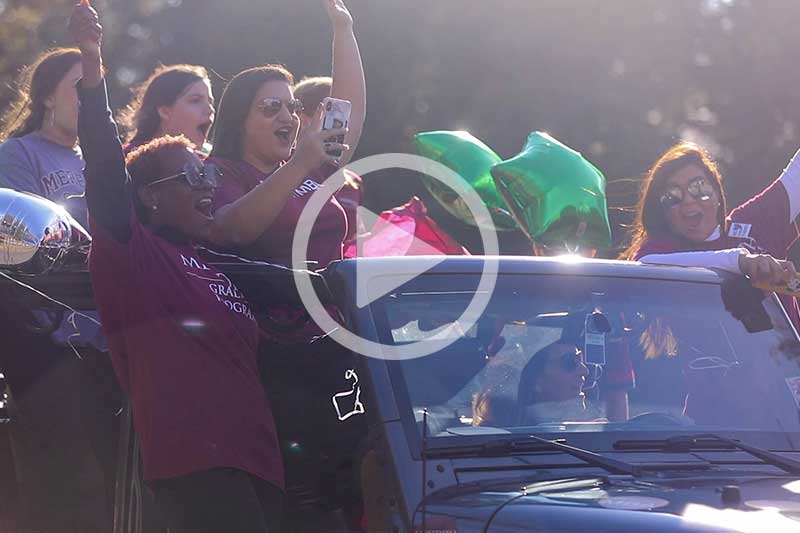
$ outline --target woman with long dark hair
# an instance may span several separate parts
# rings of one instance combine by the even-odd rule
[[[231,249],[247,257],[285,265],[291,265],[291,246],[299,217],[309,198],[338,167],[339,162],[347,160],[357,144],[365,116],[366,96],[363,68],[350,14],[342,0],[324,0],[334,30],[333,51],[333,80],[331,96],[351,101],[353,107],[348,129],[321,131],[321,108],[293,151],[300,124],[301,105],[293,93],[294,78],[284,67],[272,65],[245,70],[233,78],[225,89],[219,104],[210,159],[222,168],[224,175],[215,203],[215,215],[237,238]],[[307,256],[312,267],[320,268],[342,257],[342,245],[347,233],[345,213],[336,199],[331,198],[318,215],[312,230]],[[270,201],[253,206],[246,218],[231,217],[230,207],[240,204],[243,194],[256,189],[269,191]],[[317,152],[322,155],[313,162],[305,153]],[[333,142],[337,135],[345,135],[345,143]],[[342,156],[329,155],[342,150]]]
[[[795,220],[800,210],[800,157],[795,156],[778,179],[754,197],[729,212],[721,175],[714,160],[701,147],[684,141],[668,149],[647,172],[632,233],[632,243],[621,258],[645,262],[689,266],[705,266],[748,275],[753,281],[776,285],[785,283],[796,274],[793,264],[785,260],[789,249],[799,235]],[[800,317],[795,299],[786,298],[784,302],[795,324],[800,326]]]
[[[122,403],[121,392],[116,388],[104,339],[97,322],[77,315],[73,324],[64,318],[55,323],[52,314],[37,311],[31,319],[53,333],[35,351],[19,344],[18,339],[10,339],[4,351],[4,371],[11,386],[17,416],[26,423],[14,425],[11,431],[20,482],[23,513],[32,520],[30,528],[51,516],[60,526],[70,520],[57,509],[77,508],[80,503],[70,504],[70,498],[83,493],[90,500],[94,490],[86,487],[95,480],[77,469],[87,461],[80,453],[93,451],[104,475],[98,493],[105,491],[108,525],[112,517],[118,433],[117,413]],[[16,98],[2,118],[0,153],[0,186],[43,196],[62,206],[84,227],[88,227],[85,197],[84,162],[77,142],[78,102],[76,84],[81,77],[80,51],[75,48],[56,48],[42,53],[21,75]],[[53,389],[73,392],[54,404],[52,400]],[[48,450],[51,442],[63,442],[63,446]],[[63,491],[53,491],[54,486],[63,487]]]
[[[86,206],[84,199],[83,161],[78,147],[77,125],[78,103],[75,85],[81,76],[80,52],[73,48],[57,48],[44,53],[24,71],[17,92],[17,97],[2,119],[0,154],[0,186],[38,194],[64,206],[83,226],[87,223]]]
[[[154,491],[156,500],[173,532],[260,532],[280,530],[284,485],[282,460],[271,409],[258,372],[258,326],[246,298],[222,272],[202,259],[193,243],[228,239],[210,211],[218,176],[215,167],[200,160],[187,138],[166,136],[151,141],[125,156],[108,104],[100,47],[102,31],[95,10],[83,4],[75,6],[70,22],[71,33],[82,51],[83,78],[79,86],[80,103],[79,132],[86,159],[87,198],[93,242],[89,268],[95,297],[102,319],[118,380],[130,397],[134,426],[141,448],[144,479]],[[258,191],[251,191],[254,203],[259,203]]]
[[[204,150],[209,148],[205,141],[214,120],[214,100],[210,81],[207,70],[201,66],[185,64],[159,66],[136,90],[132,102],[119,114],[119,124],[128,131],[126,151],[130,151],[153,139],[166,135],[183,135],[194,144],[197,150]]]

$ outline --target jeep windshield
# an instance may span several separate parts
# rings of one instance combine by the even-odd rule
[[[800,344],[775,295],[765,296],[739,278],[720,283],[576,275],[502,274],[479,321],[469,327],[456,322],[474,294],[479,278],[471,274],[429,274],[418,277],[375,303],[372,308],[383,342],[397,345],[423,341],[446,330],[454,342],[444,349],[422,358],[389,363],[394,388],[408,427],[421,434],[426,418],[428,443],[433,446],[466,438],[476,439],[521,434],[572,434],[600,432],[613,438],[613,432],[656,431],[655,439],[678,433],[716,433],[744,437],[779,433],[783,448],[799,435],[798,404],[800,397]]]

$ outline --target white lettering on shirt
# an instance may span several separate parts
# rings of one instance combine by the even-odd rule
[[[51,197],[55,196],[61,189],[77,187],[79,189],[85,188],[85,181],[82,173],[72,171],[65,169],[59,169],[41,177],[41,183],[46,196]]]
[[[300,186],[296,188],[293,194],[293,198],[300,198],[305,195],[311,193],[315,191],[321,187],[321,185],[315,181],[311,179],[306,179]]]
[[[229,310],[242,315],[255,322],[254,314],[247,303],[244,295],[225,274],[218,272],[204,276],[190,271],[186,271],[187,275],[207,281],[209,289],[218,302],[223,303]],[[210,267],[193,257],[187,257],[179,253],[182,262],[185,267],[203,271],[210,271]]]
[[[185,267],[192,268],[200,270],[210,270],[210,268],[193,257],[188,258],[182,254],[180,254],[181,259]]]
[[[217,273],[218,279],[209,284],[209,288],[219,302],[221,302],[230,310],[247,317],[251,320],[255,322],[255,317],[245,300],[245,296],[232,282],[228,277],[221,273]]]

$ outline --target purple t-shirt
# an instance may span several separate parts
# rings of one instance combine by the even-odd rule
[[[359,222],[357,219],[357,208],[363,204],[364,191],[362,178],[350,172],[352,182],[354,182],[355,187],[347,183],[336,193],[335,197],[344,210],[347,222],[347,234],[345,238],[346,241],[353,241],[359,233],[365,232],[367,228],[358,228]]]
[[[258,328],[252,312],[244,296],[230,280],[213,266],[204,263],[192,246],[175,244],[149,231],[131,215],[131,239],[126,243],[117,242],[102,225],[92,222],[94,239],[90,259],[92,282],[116,372],[124,389],[131,396],[135,426],[141,445],[145,480],[180,476],[201,470],[222,467],[239,468],[283,488],[283,472],[276,430],[267,398],[259,377],[257,362]]]
[[[35,193],[48,199],[64,207],[84,228],[88,228],[87,221],[87,208],[84,195],[85,183],[83,174],[84,164],[80,151],[77,147],[69,148],[50,141],[35,132],[22,137],[10,139],[0,145],[0,187]]]
[[[668,235],[649,238],[643,243],[634,255],[635,261],[650,254],[666,254],[679,252],[723,250],[743,246],[755,253],[769,254],[779,259],[786,259],[789,249],[800,234],[796,223],[790,220],[790,207],[788,194],[780,181],[776,180],[763,191],[732,211],[728,217],[727,229],[718,239],[701,243],[688,243]],[[780,297],[794,325],[800,329],[800,311],[795,297]]]
[[[87,207],[85,197],[84,163],[79,147],[70,148],[53,142],[35,132],[24,136],[10,139],[0,145],[0,187],[33,193],[46,198],[63,207],[87,230]],[[100,328],[95,322],[80,315],[74,315],[75,327],[67,320],[62,320],[53,333],[52,338],[57,344],[79,346],[92,345],[103,352],[107,349]],[[45,312],[35,312],[36,319],[45,327],[52,327],[53,318]],[[96,313],[83,313],[96,319]]]
[[[235,252],[249,259],[258,260],[291,267],[291,251],[296,227],[303,209],[314,192],[321,187],[324,181],[337,170],[334,166],[326,165],[309,175],[296,189],[274,221],[253,244]],[[312,270],[323,268],[332,261],[342,258],[342,245],[347,233],[347,221],[344,210],[337,200],[332,197],[326,203],[317,217],[312,230],[307,253],[308,267]],[[217,165],[223,173],[221,186],[217,189],[214,200],[214,210],[234,202],[270,176],[246,162],[211,157],[207,160]]]

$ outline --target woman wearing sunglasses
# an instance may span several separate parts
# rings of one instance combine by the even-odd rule
[[[679,143],[664,153],[647,173],[633,229],[633,241],[622,257],[643,262],[687,266],[705,266],[747,275],[754,281],[775,285],[785,284],[796,273],[793,264],[785,260],[788,250],[799,235],[794,221],[800,211],[800,157],[795,156],[780,177],[760,193],[728,213],[721,176],[716,164],[704,150],[691,143]],[[800,325],[800,317],[794,299],[786,298],[785,305],[795,324]]]
[[[539,350],[530,360],[521,373],[517,399],[520,411],[520,424],[533,424],[546,422],[583,421],[597,418],[588,412],[583,387],[589,372],[583,361],[583,355],[573,343],[555,342]]]
[[[293,150],[299,129],[302,104],[293,95],[294,78],[285,68],[273,65],[248,69],[235,76],[226,87],[219,104],[210,159],[223,170],[224,176],[214,204],[215,216],[237,239],[229,249],[246,257],[291,266],[291,246],[300,214],[313,193],[337,168],[337,161],[347,160],[357,144],[365,114],[365,81],[359,50],[353,31],[352,17],[341,0],[323,0],[334,30],[332,97],[352,101],[350,132],[345,129],[321,131],[322,109],[317,110],[314,119]],[[342,257],[342,244],[347,232],[345,213],[337,200],[331,198],[318,215],[312,230],[307,255],[311,268],[322,268],[331,261]],[[256,203],[245,201],[245,194],[252,190],[268,191],[269,201]],[[346,135],[344,144],[333,142],[332,137]],[[329,154],[343,149],[342,159]]]
[[[203,164],[185,137],[162,137],[141,146],[125,157],[108,104],[105,81],[102,76],[100,46],[102,30],[95,11],[86,4],[75,5],[69,28],[81,51],[83,78],[78,87],[80,102],[78,129],[85,160],[86,192],[93,242],[90,264],[91,280],[118,380],[130,398],[135,429],[140,442],[144,476],[173,532],[233,532],[278,531],[283,499],[283,466],[271,409],[259,377],[257,359],[258,327],[245,297],[224,274],[205,262],[192,243],[223,235],[210,211],[217,179],[215,167]]]

